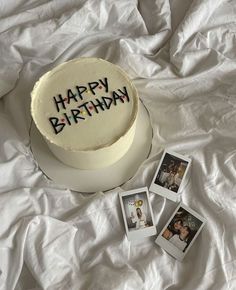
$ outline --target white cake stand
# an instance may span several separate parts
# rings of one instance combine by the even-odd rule
[[[100,191],[106,191],[121,185],[130,179],[137,171],[140,165],[148,156],[151,148],[152,136],[152,128],[150,123],[149,114],[144,106],[140,101],[140,109],[138,115],[136,131],[133,143],[128,151],[121,159],[111,166],[105,168],[93,170],[82,170],[74,168],[64,164],[60,161],[52,154],[43,138],[33,123],[30,131],[31,149],[36,160],[40,168],[46,176],[55,182],[75,191],[89,193]]]

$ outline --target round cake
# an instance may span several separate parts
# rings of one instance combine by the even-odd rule
[[[85,169],[92,169],[106,167],[116,162],[127,152],[131,145],[134,137],[139,103],[137,92],[135,88],[124,71],[117,66],[107,61],[96,58],[79,58],[61,64],[45,74],[40,79],[35,85],[31,95],[31,113],[36,126],[46,141],[51,151],[59,160],[68,165],[76,168]]]

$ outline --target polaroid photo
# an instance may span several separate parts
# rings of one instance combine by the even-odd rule
[[[193,243],[197,237],[200,233],[203,227],[206,222],[206,220],[193,210],[186,206],[181,203],[179,205],[155,241],[158,245],[166,251],[172,256],[178,260],[182,261],[185,256],[191,247]]]
[[[181,191],[181,187],[183,184],[191,163],[191,159],[171,151],[165,150],[161,158],[160,162],[153,179],[149,190],[153,192],[169,199],[175,202],[178,201],[179,195]]]
[[[157,234],[155,226],[153,220],[153,214],[150,202],[148,188],[146,187],[119,193],[120,202],[124,221],[126,233],[128,240],[132,241],[150,236]]]

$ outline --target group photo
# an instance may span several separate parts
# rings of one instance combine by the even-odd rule
[[[161,164],[154,183],[160,186],[169,190],[177,193],[179,189],[185,173],[188,165],[188,162],[168,153],[166,153]]]

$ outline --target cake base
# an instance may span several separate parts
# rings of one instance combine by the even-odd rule
[[[134,176],[142,162],[147,158],[150,152],[152,139],[152,128],[150,123],[149,114],[144,106],[140,101],[140,107],[137,119],[136,130],[133,142],[131,146],[127,152],[120,160],[108,167],[92,170],[83,170],[74,168],[64,164],[57,159],[51,152],[42,136],[32,121],[32,126],[30,132],[31,149],[35,159],[43,173],[54,182],[62,185],[69,189],[83,193],[91,193],[99,191],[106,191],[121,185]]]

